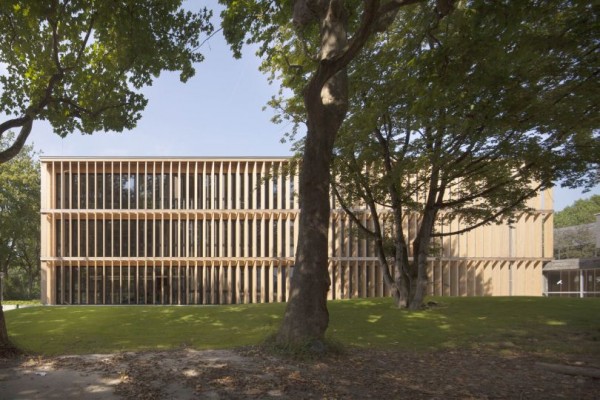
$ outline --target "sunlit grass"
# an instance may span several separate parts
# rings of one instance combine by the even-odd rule
[[[543,355],[574,353],[600,354],[600,299],[538,298],[434,298],[440,306],[427,310],[411,312],[397,310],[390,299],[377,299],[329,302],[330,320],[328,336],[341,344],[351,346],[422,351],[441,349],[475,348],[501,352],[506,350],[534,352]],[[263,304],[257,305],[209,306],[84,306],[24,308],[5,313],[11,341],[28,352],[48,354],[76,354],[175,348],[185,346],[199,349],[216,348],[229,348],[260,343],[266,337],[276,331],[286,304]]]
[[[163,349],[187,346],[200,349],[233,347],[258,343],[266,336],[274,331],[283,309],[281,304],[245,305],[242,314],[238,306],[192,306],[170,307],[140,306],[94,306],[40,307],[11,311],[5,314],[11,339],[17,346],[29,352],[51,354],[99,353],[132,350]]]
[[[591,353],[600,355],[600,299],[503,297],[467,298],[445,297],[432,299],[439,303],[438,307],[417,312],[397,311],[389,301],[382,300],[368,306],[368,312],[361,313],[361,307],[355,302],[340,302],[331,307],[330,335],[343,343],[361,347],[398,348],[420,351],[444,348],[475,348],[493,351],[508,348],[549,355],[563,353]]]
[[[40,305],[40,300],[3,300],[2,303],[4,305]]]

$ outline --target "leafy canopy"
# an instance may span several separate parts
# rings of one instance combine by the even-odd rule
[[[440,20],[427,4],[401,10],[394,24],[370,44],[350,68],[351,95],[349,113],[337,139],[334,166],[334,189],[340,204],[368,237],[374,238],[385,280],[396,292],[399,306],[420,307],[427,282],[426,261],[436,250],[438,237],[462,233],[480,226],[515,216],[538,191],[560,181],[569,186],[592,186],[598,183],[600,144],[598,133],[600,126],[597,47],[599,42],[598,13],[588,4],[563,0],[541,2],[472,0],[457,2],[453,11]],[[365,204],[370,214],[368,227],[356,215],[365,211],[356,204]]]
[[[502,210],[510,211],[537,192],[530,189],[550,187],[558,180],[571,187],[597,185],[600,148],[598,133],[600,123],[597,44],[600,39],[597,10],[588,4],[558,0],[547,2],[495,2],[479,1],[461,2],[451,14],[437,22],[426,6],[402,9],[396,23],[366,50],[351,70],[351,104],[348,118],[338,139],[338,174],[347,175],[353,168],[355,178],[360,178],[380,204],[390,204],[389,189],[393,182],[405,208],[423,211],[428,193],[437,195],[430,201],[448,216],[457,216],[472,222],[492,217]],[[351,179],[339,179],[353,201],[364,197],[365,192]],[[385,152],[389,152],[392,170],[385,172]],[[369,174],[358,175],[368,167]]]
[[[0,164],[0,270],[6,274],[4,284],[5,296],[17,293],[22,296],[33,294],[24,287],[38,285],[33,281],[39,276],[40,220],[39,214],[40,206],[40,179],[38,155],[31,146],[24,146],[23,151],[7,163]],[[6,138],[0,138],[0,150],[5,148],[12,139],[13,134],[9,133]]]
[[[22,129],[14,144],[20,148],[29,133],[31,121],[38,119],[49,121],[56,133],[63,137],[78,130],[86,134],[104,130],[120,131],[133,128],[139,119],[147,101],[139,89],[148,85],[163,71],[179,71],[182,83],[194,75],[194,63],[202,61],[203,55],[198,52],[200,35],[211,32],[213,28],[209,21],[211,13],[205,9],[197,13],[181,9],[181,0],[116,1],[62,0],[45,1],[31,0],[11,0],[0,2],[0,112],[10,117],[0,127],[0,136],[13,127]],[[0,163],[14,155],[14,149],[9,153],[0,153]]]
[[[592,223],[596,221],[595,213],[596,214],[600,213],[600,195],[595,195],[587,199],[581,199],[576,201],[571,205],[558,212],[554,216],[554,224],[556,228],[566,227]]]

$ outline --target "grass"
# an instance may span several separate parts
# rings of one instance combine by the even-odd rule
[[[389,302],[377,300],[366,300],[341,303],[331,313],[330,334],[343,343],[360,347],[393,348],[418,351],[444,349],[476,348],[511,352],[519,350],[551,356],[563,353],[594,353],[600,356],[600,299],[547,298],[537,297],[470,297],[466,298],[447,297],[434,299],[440,306],[429,310],[414,312],[398,312]]]
[[[335,301],[329,303],[330,319],[329,338],[345,346],[423,351],[442,349],[480,348],[495,351],[525,351],[553,357],[562,354],[590,354],[600,356],[600,299],[542,298],[513,297],[457,298],[433,298],[440,306],[428,310],[413,312],[394,309],[390,299],[374,299]],[[257,344],[276,330],[284,310],[285,304],[257,304],[225,306],[87,306],[25,308],[5,313],[11,341],[26,351],[48,355],[98,353],[174,348],[184,346],[200,349],[233,347]]]
[[[41,305],[41,303],[39,299],[35,299],[37,300],[3,300],[2,303],[4,305]]]

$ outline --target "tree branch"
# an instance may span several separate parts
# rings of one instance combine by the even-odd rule
[[[469,195],[453,201],[447,201],[440,205],[440,208],[447,208],[462,204],[466,202],[472,201],[478,198],[486,195],[498,189],[517,178],[522,172],[532,167],[535,163],[529,163],[522,168],[517,172],[511,175],[510,179],[506,180],[499,181],[483,190],[482,190],[477,193],[473,193]],[[541,187],[544,183],[540,184],[540,188]]]
[[[376,29],[377,32],[384,32],[394,20],[401,7],[412,4],[422,2],[425,0],[394,0],[389,2],[382,5],[379,8],[377,12],[376,21],[377,22]]]
[[[375,237],[375,232],[370,230],[361,222],[353,211],[347,205],[339,192],[335,181],[332,181],[331,186],[335,196],[339,203],[342,208],[352,221],[356,223],[361,230],[370,236]]]
[[[20,152],[24,145],[30,133],[32,128],[33,118],[26,116],[17,120],[22,120],[22,124],[14,125],[12,127],[21,126],[21,130],[12,145],[5,149],[0,152],[0,164],[8,161],[14,157]],[[11,120],[1,124],[9,126],[3,130],[3,131],[10,128],[12,124],[6,124],[16,120]]]
[[[60,97],[58,98],[52,98],[50,102],[56,102],[65,104],[75,109],[78,113],[84,113],[92,117],[96,117],[106,111],[110,109],[119,108],[127,105],[129,103],[123,102],[118,103],[105,105],[93,111],[81,106],[74,101],[68,98]],[[82,116],[79,114],[78,117]]]
[[[95,21],[96,13],[92,13],[87,31],[85,36],[82,42],[76,57],[76,62],[79,62],[84,52],[92,32]]]
[[[509,205],[501,209],[494,214],[486,218],[478,223],[463,229],[456,231],[449,232],[443,233],[433,233],[431,237],[442,237],[460,234],[468,232],[479,227],[487,224],[493,221],[498,217],[514,208],[518,206],[532,194],[537,192],[544,184],[540,184],[523,195],[522,195]]]
[[[52,29],[52,58],[57,69],[60,73],[64,72],[63,68],[60,63],[58,45],[60,41],[58,33],[58,25],[55,19],[57,11],[57,2],[53,0],[52,5],[53,11],[54,11],[52,16],[48,16],[47,20],[49,24]]]

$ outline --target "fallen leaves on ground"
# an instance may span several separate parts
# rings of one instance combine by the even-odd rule
[[[258,348],[251,347],[237,350],[217,350],[201,351],[182,349],[172,351],[129,353],[101,356],[80,356],[58,357],[51,359],[55,368],[66,368],[94,372],[120,379],[115,393],[127,399],[192,399],[196,398],[225,399],[403,399],[595,399],[600,391],[600,380],[582,377],[562,375],[541,368],[536,363],[539,359],[533,356],[514,354],[500,355],[487,352],[449,350],[432,352],[414,352],[365,349],[352,349],[343,355],[331,356],[315,361],[300,361],[278,358]],[[580,358],[565,359],[561,362],[600,368],[598,360]],[[30,358],[29,363],[42,361]]]

